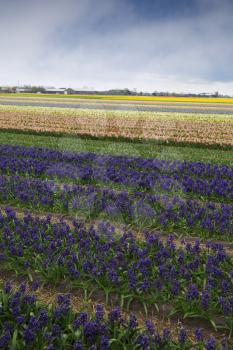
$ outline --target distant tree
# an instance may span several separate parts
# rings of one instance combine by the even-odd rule
[[[46,91],[44,87],[40,86],[36,87],[38,86],[32,86],[30,90],[31,90],[32,93],[38,93],[36,92],[45,93],[45,91]]]
[[[67,94],[74,94],[75,92],[73,89],[69,88],[65,91],[67,91]]]

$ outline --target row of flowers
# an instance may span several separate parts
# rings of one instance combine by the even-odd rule
[[[195,197],[198,199],[210,199],[218,201],[230,202],[233,201],[233,173],[231,179],[226,176],[231,176],[232,168],[227,168],[223,176],[216,166],[215,176],[208,178],[200,176],[207,173],[206,166],[196,166],[191,164],[190,168],[196,170],[201,175],[188,174],[181,170],[185,168],[185,164],[179,168],[179,164],[174,164],[170,162],[159,161],[153,163],[153,168],[146,167],[143,170],[124,165],[126,162],[119,163],[112,157],[106,163],[102,158],[88,162],[85,160],[75,164],[69,162],[53,161],[30,158],[21,158],[8,155],[0,156],[0,173],[10,175],[20,175],[25,176],[55,179],[76,183],[89,184],[99,183],[100,184],[133,190],[146,191],[157,193],[171,193],[189,197]],[[179,169],[172,172],[176,167]],[[215,168],[212,165],[213,173]],[[85,159],[82,155],[80,159]],[[166,172],[167,168],[170,172]]]
[[[122,307],[130,308],[132,301],[140,302],[146,313],[149,307],[154,307],[159,312],[164,304],[171,304],[171,313],[182,312],[185,317],[198,317],[208,320],[216,328],[224,326],[232,335],[233,329],[233,258],[226,253],[221,245],[207,240],[205,248],[201,247],[198,239],[194,244],[184,243],[176,247],[171,235],[164,244],[155,234],[145,232],[145,240],[138,241],[130,231],[125,230],[119,235],[115,234],[112,227],[103,222],[96,229],[91,225],[87,227],[80,221],[74,220],[72,229],[66,222],[52,223],[50,217],[43,219],[32,217],[28,212],[22,219],[18,218],[13,210],[6,208],[0,217],[0,238],[1,260],[7,267],[20,274],[27,275],[31,280],[38,278],[42,281],[52,283],[58,283],[67,278],[73,287],[82,288],[87,299],[97,290],[101,289],[105,296],[105,302],[109,303],[109,297],[114,293]]]
[[[0,128],[9,129],[15,129],[38,132],[54,132],[81,135],[102,136],[150,139],[165,141],[192,143],[212,144],[233,146],[233,127],[232,118],[227,115],[202,115],[187,113],[152,112],[122,111],[111,111],[80,109],[74,109],[50,108],[32,108],[5,106],[0,106]]]
[[[67,151],[61,151],[52,149],[37,147],[29,147],[14,145],[2,144],[4,145],[0,145],[0,155],[9,158],[13,157],[34,159],[65,163],[75,166],[79,165],[83,166],[88,164],[94,167],[104,167],[112,169],[112,168],[131,170],[150,173],[187,175],[192,177],[232,179],[233,175],[233,166],[229,166],[222,164],[217,164],[198,162],[191,162],[179,160],[165,160],[153,158],[145,158],[120,155],[118,156],[114,155],[102,155],[97,153],[85,152],[80,153]]]
[[[226,350],[230,349],[230,342],[224,339],[220,342],[213,337],[206,339],[203,338],[202,330],[198,328],[194,334],[194,340],[190,341],[184,328],[179,328],[175,341],[170,330],[166,328],[159,332],[155,328],[151,320],[145,321],[144,328],[138,326],[138,322],[135,316],[131,314],[128,318],[123,317],[119,308],[115,308],[106,313],[101,304],[96,305],[95,312],[91,314],[85,311],[74,313],[71,307],[71,299],[69,294],[62,294],[58,295],[56,305],[48,307],[43,305],[37,301],[34,295],[27,292],[25,284],[21,284],[17,290],[13,290],[11,285],[8,281],[0,291],[0,317],[1,321],[0,328],[1,332],[0,339],[0,349],[15,349],[60,350],[64,349],[83,350],[166,350],[187,350],[192,348],[198,350]]]
[[[65,213],[73,216],[77,215],[87,219],[107,219],[125,224],[130,224],[140,228],[146,227],[159,228],[170,231],[179,230],[180,232],[200,234],[203,237],[218,235],[231,239],[233,232],[233,204],[217,204],[210,202],[202,202],[189,199],[184,199],[177,197],[170,197],[163,195],[155,195],[144,192],[129,193],[125,191],[117,191],[112,189],[98,188],[94,186],[72,185],[59,185],[52,181],[45,181],[37,179],[31,179],[15,176],[0,176],[0,202],[13,205],[21,206],[33,209],[46,210],[53,212]]]

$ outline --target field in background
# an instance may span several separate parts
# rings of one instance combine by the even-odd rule
[[[159,100],[147,101],[115,99],[116,100],[106,99],[96,99],[94,95],[94,98],[72,97],[73,95],[54,95],[43,95],[41,98],[40,95],[35,96],[33,95],[27,96],[19,94],[14,94],[10,95],[4,94],[6,95],[0,95],[0,105],[38,107],[56,107],[70,109],[70,108],[77,109],[100,109],[106,111],[119,111],[158,112],[192,113],[198,114],[203,113],[211,115],[216,114],[226,114],[233,115],[233,103],[214,103],[210,101],[208,102],[189,102],[185,100],[182,102],[175,101],[171,102],[165,100],[161,101]]]
[[[55,94],[51,97],[56,98],[71,98],[90,99],[111,100],[134,101],[139,101],[152,102],[150,101],[175,102],[208,103],[233,103],[233,98],[220,98],[198,97],[193,98],[185,97],[181,97],[151,96],[120,96],[98,95],[67,95]],[[47,98],[50,96],[47,94],[41,94],[25,93],[3,94],[0,93],[0,96],[5,97],[32,97],[43,98]]]
[[[224,338],[228,338],[229,348],[232,350],[233,316],[233,112],[230,105],[233,99],[200,99],[97,96],[53,96],[16,94],[0,97],[0,262],[0,283],[11,277],[14,290],[23,280],[27,285],[27,293],[21,284],[21,298],[17,305],[29,324],[37,324],[38,328],[31,328],[33,341],[48,345],[44,335],[48,333],[55,347],[71,349],[81,341],[87,342],[85,350],[95,341],[102,350],[109,334],[114,340],[109,349],[116,350],[144,349],[147,343],[154,349],[215,349],[219,350]],[[25,329],[11,314],[17,298],[5,285],[5,292],[0,291],[0,306],[4,304],[4,312],[0,315],[2,322],[9,321],[14,329],[14,339],[25,345]],[[82,99],[81,108],[46,107],[1,105],[1,99],[18,101],[46,101],[39,104],[53,103],[57,99]],[[43,310],[35,304],[32,297],[23,295],[34,291],[41,305],[54,304],[58,294],[70,292],[71,297],[60,297],[58,308],[48,308],[49,322],[42,320]],[[189,112],[155,111],[141,111],[139,106],[162,102],[165,109],[172,104],[173,108],[188,108]],[[93,99],[94,109],[89,109],[83,99]],[[103,110],[106,103],[117,106],[118,110]],[[136,110],[120,109],[127,103],[133,105]],[[137,328],[132,313],[136,315],[143,332]],[[101,323],[102,337],[96,335]],[[197,104],[203,111],[193,112]],[[90,315],[75,314],[85,310]],[[7,329],[1,334],[6,340]],[[218,112],[225,109],[229,112],[224,114]],[[122,317],[128,321],[121,322]]]
[[[131,139],[154,140],[167,143],[171,142],[175,143],[229,146],[233,146],[233,120],[231,115],[216,114],[212,115],[205,114],[189,113],[155,112],[133,111],[104,111],[100,109],[67,109],[63,108],[0,106],[0,128],[5,129],[64,134],[93,136],[98,137],[110,137]]]

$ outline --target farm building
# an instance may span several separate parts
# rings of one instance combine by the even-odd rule
[[[45,93],[50,94],[67,94],[67,89],[65,88],[46,88],[45,91]]]

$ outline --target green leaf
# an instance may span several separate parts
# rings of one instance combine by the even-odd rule
[[[193,312],[186,312],[183,317],[185,319],[189,317],[198,317],[201,316]]]
[[[81,335],[81,330],[77,330],[75,333],[75,335],[76,339],[80,339]]]
[[[175,309],[173,310],[168,314],[168,318],[176,314],[178,311],[179,310]]]
[[[14,350],[12,349],[17,349],[17,340],[18,332],[16,328],[13,334],[11,345],[11,349]]]
[[[33,282],[33,278],[31,274],[32,273],[28,273],[28,275],[30,282]]]
[[[147,317],[148,314],[148,310],[147,307],[146,302],[144,302],[142,303],[144,310],[144,311]]]
[[[212,326],[214,327],[215,331],[217,331],[216,323],[212,320],[214,319],[211,319],[209,320]]]
[[[159,313],[159,307],[157,303],[154,303],[154,305],[158,313]]]

